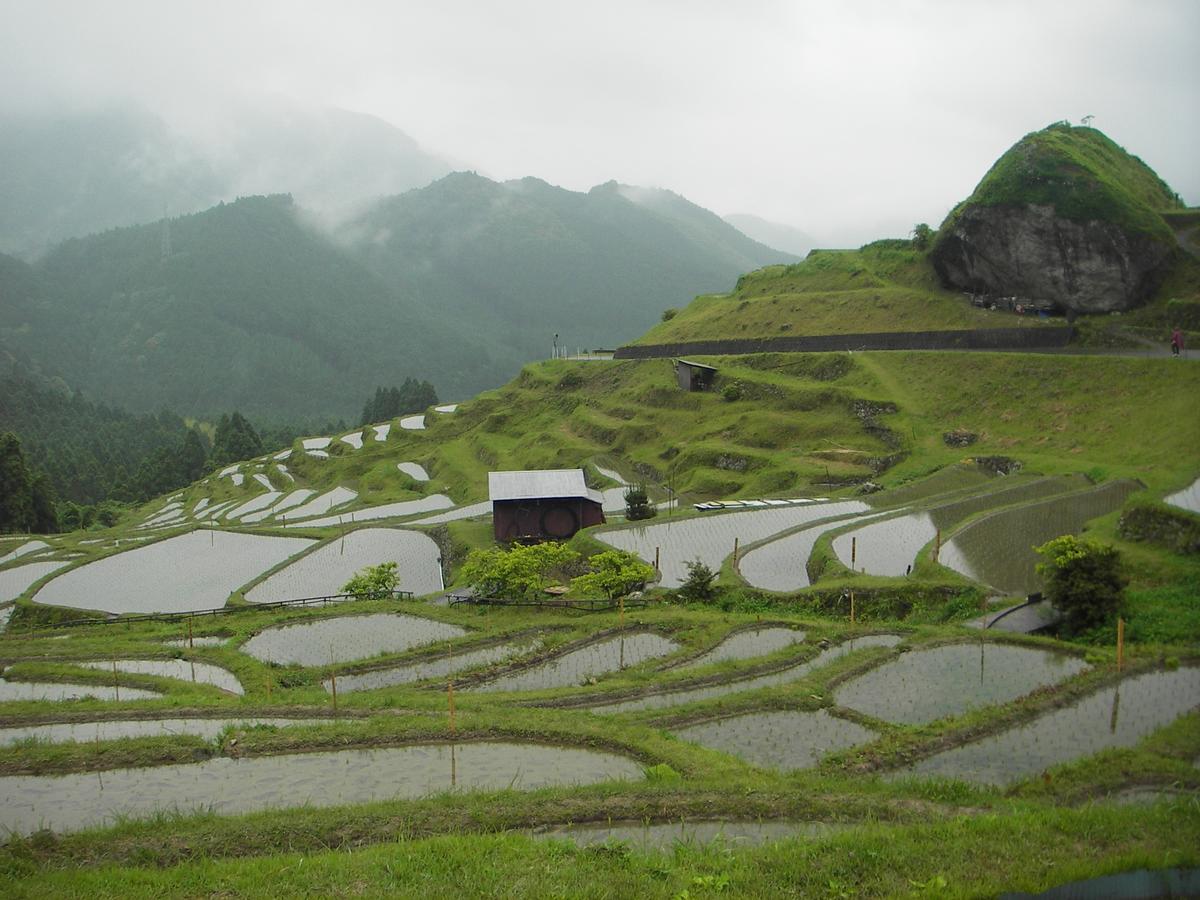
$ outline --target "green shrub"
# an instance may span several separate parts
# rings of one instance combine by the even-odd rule
[[[626,510],[626,519],[631,520],[641,520],[654,517],[657,511],[650,501],[644,484],[640,483],[628,487],[624,495]]]
[[[1121,569],[1120,554],[1115,548],[1065,534],[1035,549],[1045,560],[1036,567],[1046,582],[1045,595],[1063,616],[1062,633],[1069,637],[1106,625],[1115,617],[1122,606],[1127,579]]]
[[[690,602],[707,602],[712,600],[716,595],[715,581],[718,574],[700,560],[700,558],[686,563],[688,574],[682,585],[678,589],[678,594],[684,599]]]
[[[392,596],[398,584],[398,564],[394,561],[366,567],[355,574],[341,589],[342,593],[351,595],[360,600],[386,599]]]

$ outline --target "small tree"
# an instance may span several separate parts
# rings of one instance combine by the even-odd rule
[[[624,498],[626,509],[626,519],[631,520],[641,520],[651,518],[656,515],[656,510],[649,500],[645,484],[639,483],[633,485],[629,485],[624,494]]]
[[[1063,632],[1070,637],[1110,622],[1122,605],[1127,579],[1121,570],[1119,551],[1112,547],[1064,534],[1035,549],[1044,560],[1036,568],[1046,581],[1046,597],[1063,616]]]
[[[497,549],[471,551],[462,569],[463,578],[479,593],[485,596],[502,597],[513,599],[533,599],[549,585],[551,573],[568,565],[578,559],[579,553],[558,542],[546,542],[527,546],[516,545],[507,550]]]
[[[686,563],[688,575],[678,590],[679,595],[689,602],[706,602],[712,600],[716,592],[714,582],[718,574],[709,567],[698,558]]]
[[[397,562],[391,561],[363,568],[352,577],[341,589],[342,593],[354,596],[358,600],[386,599],[393,595],[399,580]]]
[[[926,223],[917,223],[912,230],[912,243],[914,248],[920,250],[924,250],[928,248],[934,235],[933,229]]]
[[[589,561],[591,571],[572,580],[572,587],[582,593],[600,592],[610,600],[626,595],[643,586],[655,576],[655,569],[627,551],[611,550],[594,555]]]

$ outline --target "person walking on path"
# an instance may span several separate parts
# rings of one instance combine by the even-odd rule
[[[1179,358],[1184,345],[1184,341],[1182,333],[1177,326],[1173,331],[1170,339],[1172,355]]]

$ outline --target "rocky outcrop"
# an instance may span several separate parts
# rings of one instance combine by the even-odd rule
[[[1114,223],[1102,221],[1075,221],[1058,216],[1053,205],[999,206],[969,204],[948,222],[932,252],[932,261],[945,286],[975,293],[1050,302],[1061,310],[1083,313],[1099,313],[1130,309],[1144,301],[1157,287],[1173,247],[1151,237],[1129,233]]]

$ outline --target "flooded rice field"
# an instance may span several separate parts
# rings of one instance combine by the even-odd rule
[[[674,730],[677,736],[706,747],[735,755],[754,765],[782,770],[791,770],[814,767],[826,754],[871,741],[876,736],[873,732],[853,722],[838,718],[823,710],[813,712],[793,711],[779,711],[744,714]]]
[[[429,480],[429,475],[424,467],[414,462],[402,462],[397,464],[397,469],[415,480],[423,482]]]
[[[490,515],[492,511],[492,501],[482,501],[477,503],[451,509],[445,512],[421,518],[413,521],[412,524],[424,525],[429,524],[438,524],[485,515]]]
[[[466,631],[458,626],[409,615],[385,613],[336,617],[267,629],[256,635],[242,645],[241,650],[262,661],[284,665],[321,666],[363,659],[386,653],[397,653],[437,641],[445,641],[464,636]]]
[[[805,631],[782,626],[769,626],[740,630],[728,636],[709,651],[685,664],[681,668],[699,667],[725,661],[746,659],[770,654],[804,640],[806,635]]]
[[[194,636],[189,639],[188,637],[167,640],[163,642],[166,646],[182,648],[195,647],[209,647],[222,646],[228,641],[228,637],[216,636]]]
[[[342,506],[356,499],[358,495],[356,491],[339,486],[283,513],[276,516],[280,521],[289,521],[306,518],[327,513],[337,507]]]
[[[887,513],[874,513],[869,515],[852,516],[813,526],[769,542],[746,553],[739,563],[738,571],[748,583],[757,588],[776,591],[793,591],[812,585],[807,569],[807,564],[815,544],[822,534],[832,529],[842,527],[854,521],[866,522]]]
[[[312,544],[309,539],[260,536],[203,529],[93,561],[50,580],[34,597],[36,603],[118,613],[181,612],[222,607],[233,590]]]
[[[287,493],[284,497],[272,506],[242,515],[241,520],[243,524],[252,524],[274,516],[284,511],[305,503],[317,493],[313,489],[297,489]]]
[[[678,644],[653,632],[637,632],[608,638],[567,652],[528,669],[503,676],[493,681],[470,688],[477,691],[522,691],[578,686],[606,674],[675,652],[680,648]]]
[[[342,436],[338,439],[356,450],[362,449],[363,443],[362,432],[353,432]]]
[[[85,742],[106,741],[130,738],[182,735],[198,737],[204,740],[213,740],[229,727],[251,727],[264,725],[276,727],[331,723],[337,720],[330,718],[299,719],[250,717],[246,718],[191,718],[116,720],[47,724],[18,727],[0,728],[0,745],[10,745],[26,741],[46,743]]]
[[[391,423],[390,422],[373,426],[374,436],[374,440],[378,442],[386,441],[391,429]]]
[[[425,416],[422,414],[409,416],[402,418],[399,423],[401,428],[407,430],[424,430],[426,426],[425,423]]]
[[[889,722],[907,724],[920,724],[988,705],[1009,702],[1042,686],[1058,683],[1087,669],[1086,663],[1076,658],[1044,650],[981,641],[910,651],[839,686],[834,695],[838,704]]]
[[[1094,489],[998,512],[969,524],[942,546],[940,563],[966,576],[1012,595],[1026,594],[1043,589],[1042,580],[1035,570],[1038,557],[1032,548],[1063,534],[1078,533],[1087,521],[1117,510],[1129,495],[1140,488],[1136,482],[1124,480],[1109,483]]]
[[[1130,747],[1151,733],[1200,706],[1200,668],[1188,667],[1170,671],[1154,672],[1127,678],[1116,687],[1104,689],[1064,708],[1045,713],[1025,725],[937,754],[895,774],[899,776],[934,776],[992,785],[1007,785],[1039,773],[1052,766],[1076,760],[1110,748]]]
[[[768,687],[776,687],[799,680],[815,669],[828,664],[854,651],[872,647],[893,647],[902,641],[899,635],[884,634],[859,637],[825,649],[812,659],[765,674],[740,679],[736,678],[703,686],[656,692],[620,702],[585,707],[596,713],[618,713],[671,707]]]
[[[50,549],[51,545],[41,540],[34,540],[23,543],[0,557],[0,565],[11,562],[23,556]]]
[[[735,539],[743,546],[759,541],[785,530],[823,519],[869,511],[869,507],[861,501],[841,501],[758,509],[700,516],[676,521],[602,532],[595,535],[601,541],[615,547],[632,552],[651,564],[655,562],[656,548],[660,549],[661,586],[670,588],[679,587],[687,576],[686,563],[697,558],[715,570],[720,568],[722,561],[732,553]]]
[[[532,639],[524,642],[500,644],[494,646],[458,652],[446,652],[436,657],[400,666],[338,676],[337,687],[339,694],[413,683],[429,679],[438,679],[473,668],[500,662],[513,656],[530,652],[540,648],[541,640]],[[332,692],[332,683],[328,679],[322,683],[327,691]]]
[[[323,807],[400,798],[416,798],[447,790],[528,790],[554,785],[573,785],[642,778],[641,766],[628,758],[588,750],[513,743],[469,743],[284,755],[236,759],[221,758],[193,764],[53,776],[12,776],[0,778],[0,827],[23,835],[44,828],[65,832],[108,823],[119,817],[138,817],[164,811],[210,811],[227,815],[271,808],[306,806]]]
[[[833,550],[845,566],[874,575],[885,576],[903,576],[914,562],[921,548],[933,541],[939,531],[945,533],[956,524],[971,516],[994,508],[1026,502],[1056,494],[1087,483],[1081,479],[1045,478],[980,495],[964,498],[923,511],[875,522],[837,536],[833,542]],[[852,566],[852,555],[856,558]]]
[[[453,501],[445,495],[440,493],[417,499],[358,509],[343,513],[322,518],[293,524],[287,527],[319,527],[409,516],[453,507]]]
[[[0,604],[14,600],[22,594],[37,581],[43,577],[67,565],[67,561],[49,561],[45,562],[33,562],[0,571]]]
[[[530,832],[530,836],[539,839],[568,840],[582,847],[619,843],[639,851],[670,851],[678,846],[698,847],[716,842],[727,847],[760,846],[794,838],[820,838],[839,830],[838,826],[817,822],[765,821],[708,821],[649,823],[630,821],[600,823],[568,824]]]
[[[37,701],[56,701],[92,698],[99,700],[133,700],[157,698],[163,696],[160,692],[122,687],[118,688],[114,685],[91,685],[51,682],[39,682],[9,681],[0,677],[0,702],[39,700]]]
[[[171,678],[196,683],[209,684],[229,693],[240,695],[244,694],[244,689],[236,677],[227,670],[208,663],[179,659],[160,659],[156,660],[136,659],[118,659],[114,661],[82,661],[75,664],[83,667],[105,671],[111,671],[114,666],[120,672],[150,675]]]
[[[245,515],[265,509],[275,503],[284,493],[277,491],[269,490],[249,500],[232,509],[226,514],[226,518],[230,520],[238,519]]]
[[[382,528],[369,528],[352,531],[319,546],[247,591],[244,598],[250,603],[266,603],[295,598],[325,596],[340,593],[343,586],[362,568],[392,561],[398,563],[398,589],[412,592],[418,596],[442,590],[441,553],[435,542],[427,535],[416,531]]]
[[[1188,511],[1200,513],[1200,477],[1189,486],[1178,492],[1172,494],[1164,498],[1165,503]]]

